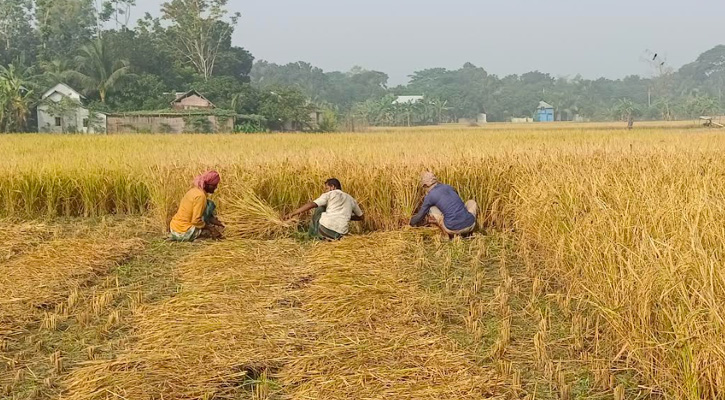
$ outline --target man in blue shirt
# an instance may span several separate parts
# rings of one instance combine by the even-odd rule
[[[468,236],[474,231],[476,225],[477,205],[474,200],[470,200],[464,204],[457,192],[451,186],[439,183],[435,175],[430,172],[424,172],[421,177],[421,184],[427,192],[419,212],[410,220],[410,226],[432,225],[436,226],[450,238],[457,235]]]

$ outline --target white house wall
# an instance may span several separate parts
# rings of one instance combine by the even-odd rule
[[[64,84],[59,84],[46,92],[41,98],[45,101],[51,101],[55,103],[60,103],[63,99],[68,98],[76,102],[79,106],[73,114],[61,115],[61,125],[56,127],[56,116],[49,111],[49,106],[45,104],[39,106],[37,110],[38,124],[38,128],[39,132],[50,133],[78,132],[79,133],[105,133],[107,125],[107,115],[100,113],[95,113],[96,125],[92,124],[89,117],[90,111],[80,105],[83,98],[79,93],[68,86]],[[87,128],[83,126],[84,119],[89,119],[89,125]]]
[[[55,121],[56,115],[49,113],[47,105],[42,105],[38,107],[38,131],[44,133],[62,133],[67,132],[92,133],[105,133],[107,115],[100,113],[96,113],[97,124],[100,129],[96,130],[90,123],[88,128],[83,128],[83,120],[89,117],[90,113],[88,109],[80,107],[76,111],[74,115],[61,116],[62,119],[61,126],[56,126]],[[49,97],[55,101],[53,96]]]

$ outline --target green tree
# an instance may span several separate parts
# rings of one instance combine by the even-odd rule
[[[617,101],[612,109],[612,113],[615,119],[623,121],[628,121],[632,120],[635,116],[639,115],[640,111],[639,107],[635,103],[630,100],[625,98],[626,99],[620,99]]]
[[[169,43],[185,61],[192,65],[196,71],[205,79],[209,79],[213,74],[222,46],[229,40],[240,17],[239,13],[233,14],[230,18],[226,7],[228,0],[173,0],[162,5],[162,18],[172,23],[168,29]]]
[[[194,70],[183,63],[174,50],[167,45],[168,41],[166,31],[159,20],[147,15],[142,19],[138,20],[135,30],[125,29],[106,31],[102,37],[107,48],[112,49],[114,56],[119,59],[128,60],[135,73],[142,74],[149,74],[157,76],[169,90],[181,90],[194,80]]]
[[[72,55],[77,53],[78,49],[93,38],[95,32],[98,28],[98,23],[96,11],[93,0],[35,0],[35,20],[39,34],[40,44],[40,56],[47,61],[59,59],[71,59]]]
[[[446,122],[448,117],[447,114],[449,109],[447,106],[447,101],[438,99],[430,99],[429,102],[432,108],[432,112],[433,112],[436,124],[440,124]]]
[[[659,118],[665,121],[672,121],[675,117],[675,105],[670,97],[662,97],[655,100],[654,107],[659,114]]]
[[[57,84],[66,82],[70,77],[72,69],[72,65],[71,62],[63,59],[58,59],[50,61],[41,61],[39,64],[41,71],[41,75],[37,77],[37,80],[47,87],[51,87]]]
[[[684,113],[687,117],[696,118],[702,116],[710,116],[720,111],[720,104],[717,98],[707,95],[695,95],[688,98],[684,104]]]
[[[495,88],[496,78],[489,75],[485,70],[470,63],[466,63],[462,68],[453,71],[442,68],[429,69],[415,72],[411,77],[410,84],[401,92],[413,95],[424,95],[428,98],[435,99],[447,103],[448,110],[454,120],[461,118],[472,118],[492,107],[493,103],[491,99]]]
[[[725,97],[723,91],[725,88],[725,45],[719,45],[703,53],[693,62],[684,66],[677,72],[677,76],[681,92],[689,92],[696,88],[701,93],[706,93],[712,96],[716,97],[721,106],[725,104]]]
[[[115,21],[116,29],[128,26],[131,16],[131,8],[136,5],[136,0],[107,0],[102,3],[99,13],[99,19],[102,21],[107,22],[111,20]]]
[[[27,124],[28,118],[31,108],[33,92],[30,80],[30,71],[21,67],[11,64],[8,67],[0,66],[0,131],[5,132],[22,132],[27,130]]]
[[[332,104],[344,111],[350,111],[355,104],[364,102],[370,99],[379,99],[387,94],[387,87],[388,75],[378,71],[370,71],[357,67],[348,72],[330,72],[326,73],[321,69],[305,62],[296,62],[283,65],[279,65],[261,60],[255,63],[250,75],[252,83],[258,87],[264,89],[282,86],[291,86],[299,88],[302,92],[314,102]]]
[[[280,87],[268,92],[262,93],[259,110],[259,114],[266,118],[272,129],[279,130],[285,129],[287,124],[296,130],[302,130],[310,128],[310,114],[314,108],[309,102],[307,97],[299,89],[287,87]]]
[[[322,132],[336,132],[338,129],[338,118],[337,113],[333,110],[329,108],[324,108],[322,115],[322,119],[319,125],[319,130]]]
[[[173,90],[167,86],[162,79],[155,75],[151,74],[141,74],[115,89],[113,95],[108,98],[106,103],[109,108],[115,111],[161,110],[169,108],[171,102],[174,97],[169,93]]]
[[[229,108],[241,114],[254,114],[258,113],[263,95],[255,88],[249,84],[244,84],[232,98]]]
[[[369,125],[373,126],[392,125],[394,121],[395,109],[393,103],[396,97],[392,95],[388,95],[380,99],[372,99],[356,104],[353,108],[353,116],[364,120]]]
[[[78,81],[87,93],[95,92],[99,95],[101,102],[105,103],[108,92],[118,85],[121,80],[130,76],[130,68],[128,60],[119,60],[115,58],[111,52],[105,45],[103,39],[97,39],[82,47],[80,51],[80,55],[76,57],[77,70],[69,73],[70,78]]]
[[[31,22],[32,0],[3,0],[0,4],[0,65],[7,65],[22,54],[26,55],[27,59],[33,59],[37,45],[36,38]]]
[[[204,94],[204,96],[215,104],[218,108],[227,109],[233,109],[234,97],[241,93],[246,92],[249,85],[238,80],[231,76],[215,76],[205,80],[199,77],[196,81],[186,87],[187,90],[194,89]]]

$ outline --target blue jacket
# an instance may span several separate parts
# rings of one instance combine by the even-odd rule
[[[410,226],[417,226],[422,222],[429,212],[431,207],[436,207],[441,211],[444,216],[444,223],[447,229],[454,231],[462,230],[469,227],[475,223],[476,219],[465,207],[464,203],[456,191],[451,186],[443,184],[437,184],[428,193],[418,214],[413,217],[410,222]]]

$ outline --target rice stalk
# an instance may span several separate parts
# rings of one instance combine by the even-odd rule
[[[262,239],[273,239],[289,237],[297,226],[298,221],[284,221],[279,213],[252,191],[250,190],[243,193],[231,195],[224,198],[222,214],[223,221],[227,228],[225,235],[231,237]]]

